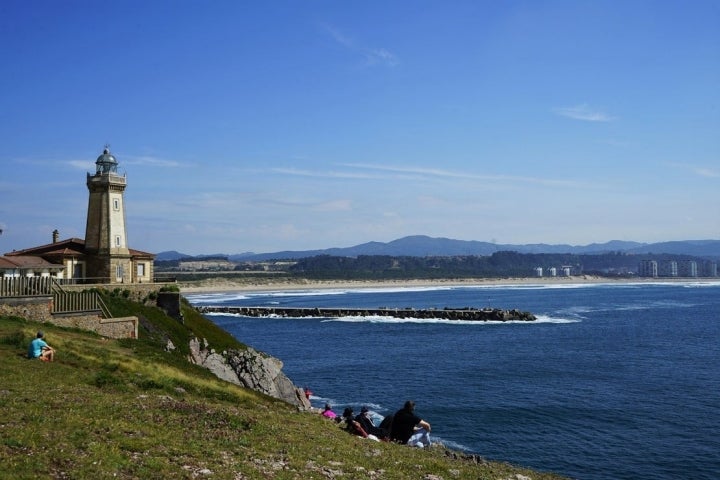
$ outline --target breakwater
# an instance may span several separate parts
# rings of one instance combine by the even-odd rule
[[[373,309],[359,308],[320,308],[274,307],[202,306],[196,308],[200,313],[231,314],[254,317],[265,317],[274,316],[294,318],[311,317],[331,318],[352,317],[384,316],[398,318],[436,319],[466,321],[533,321],[537,318],[531,313],[515,309],[507,310],[492,308],[479,309],[475,308],[416,309],[412,308],[389,308],[381,307]]]

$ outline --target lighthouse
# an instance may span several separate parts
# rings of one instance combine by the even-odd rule
[[[127,183],[126,175],[118,174],[118,162],[110,152],[108,145],[95,162],[96,170],[94,174],[88,173],[86,182],[89,193],[85,241],[85,251],[88,257],[87,273],[101,282],[123,283],[132,281],[132,259],[128,244],[125,216],[124,193]]]
[[[127,185],[126,175],[118,173],[118,163],[106,144],[104,151],[95,161],[95,174],[87,173],[86,183],[89,193],[85,239],[73,238],[60,240],[57,228],[52,233],[52,243],[11,252],[4,256],[35,256],[60,267],[62,271],[56,274],[58,278],[73,283],[109,285],[114,284],[152,283],[154,279],[154,254],[130,248],[128,244],[124,192]]]

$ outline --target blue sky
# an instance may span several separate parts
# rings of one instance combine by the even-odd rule
[[[412,234],[503,243],[567,243],[579,245],[616,239],[646,242],[720,238],[720,1],[270,1],[2,1],[0,9],[0,253],[47,243],[57,227],[61,238],[84,237],[87,202],[86,172],[94,172],[94,161],[108,142],[129,182],[125,194],[129,245],[151,253],[174,249],[188,254],[265,252],[350,246],[369,241],[389,241]]]

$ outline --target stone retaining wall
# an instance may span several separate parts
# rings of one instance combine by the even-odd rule
[[[51,310],[52,312],[53,296],[41,296],[39,297],[0,297],[0,315],[21,317],[31,321],[46,322],[52,321]]]
[[[70,291],[82,291],[95,288],[112,292],[116,290],[122,293],[127,292],[127,299],[140,303],[142,303],[152,292],[158,292],[163,286],[175,285],[175,283],[146,283],[142,284],[115,284],[111,285],[103,284],[64,285],[62,285],[63,290]]]
[[[103,318],[99,312],[95,313],[88,312],[84,314],[74,314],[54,315],[52,320],[48,323],[63,327],[77,328],[94,332],[106,337],[113,338],[137,338],[139,321],[137,317],[133,316],[129,317],[107,318]]]
[[[8,297],[0,298],[0,315],[21,317],[31,321],[47,323],[63,327],[79,328],[97,333],[110,338],[137,338],[139,321],[137,317],[103,318],[100,311],[52,315],[53,296],[42,296],[40,297]]]

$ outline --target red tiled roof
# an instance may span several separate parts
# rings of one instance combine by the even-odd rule
[[[0,256],[0,268],[21,268],[25,269],[38,268],[61,269],[65,267],[60,264],[54,264],[40,257],[23,255],[15,255],[9,258],[6,256]]]
[[[155,254],[150,253],[137,250],[133,249],[129,249],[130,254],[134,257],[146,257],[153,258],[154,260]]]
[[[11,252],[4,254],[7,256],[30,255],[61,254],[66,248],[70,253],[77,252],[76,254],[80,254],[84,253],[84,249],[85,243],[83,239],[73,238],[60,241],[53,243]]]
[[[77,238],[68,239],[44,245],[7,253],[4,255],[13,257],[22,255],[45,256],[77,256],[86,255],[85,248],[85,240]],[[142,257],[154,259],[154,254],[133,249],[127,249],[132,257]]]
[[[4,256],[0,256],[0,268],[10,269],[18,267],[16,265]]]
[[[80,256],[85,255],[85,252],[77,249],[67,248],[63,248],[61,249],[44,252],[43,251],[43,255],[48,256]]]

